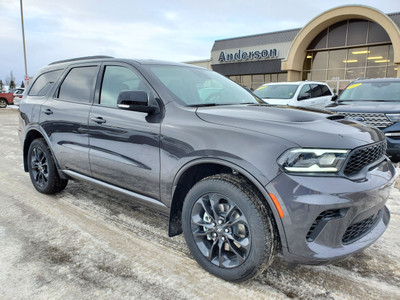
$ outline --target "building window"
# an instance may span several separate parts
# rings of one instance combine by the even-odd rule
[[[357,19],[345,20],[327,28],[317,35],[309,45],[303,67],[302,80],[328,81],[351,80],[362,77],[370,78],[373,77],[387,77],[396,76],[396,66],[393,61],[393,47],[390,43],[390,39],[386,32],[379,24],[369,21]]]
[[[287,73],[268,73],[270,74],[266,74],[246,75],[228,76],[228,78],[237,83],[243,86],[250,88],[254,90],[258,88],[260,86],[265,83],[276,82],[283,82],[287,81]]]

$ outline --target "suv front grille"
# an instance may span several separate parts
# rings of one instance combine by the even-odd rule
[[[394,124],[388,119],[384,113],[357,113],[341,112],[337,112],[338,114],[353,118],[358,121],[360,121],[367,125],[374,126],[380,128],[385,128],[390,126]]]
[[[374,226],[381,215],[382,210],[380,210],[376,216],[371,216],[368,218],[358,223],[349,226],[342,238],[342,242],[344,245],[349,244],[359,239],[365,234]]]
[[[348,176],[354,175],[367,165],[374,162],[378,160],[385,154],[387,145],[385,140],[378,143],[370,145],[365,146],[361,148],[357,148],[350,153],[350,157],[347,162],[344,170],[344,174]]]

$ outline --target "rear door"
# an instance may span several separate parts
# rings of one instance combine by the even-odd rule
[[[321,99],[322,97],[321,102],[323,103],[323,107],[320,108],[324,108],[328,105],[331,104],[333,94],[328,85],[321,84],[320,86],[322,94]]]
[[[85,175],[90,175],[89,157],[88,118],[91,105],[93,101],[94,91],[99,68],[99,64],[85,64],[81,65],[75,65],[67,69],[61,82],[57,88],[53,96],[48,99],[41,107],[40,116],[40,124],[48,136],[55,156],[62,170],[63,169],[69,169]]]
[[[89,124],[90,164],[93,177],[100,180],[149,197],[159,199],[159,185],[160,163],[159,151],[160,135],[160,120],[153,118],[145,113],[118,109],[117,104],[117,99],[120,92],[126,90],[145,91],[149,96],[150,101],[155,99],[155,93],[142,76],[136,69],[129,65],[112,63],[114,64],[104,64],[101,71],[102,75],[102,80],[98,87],[98,97],[90,112]]]

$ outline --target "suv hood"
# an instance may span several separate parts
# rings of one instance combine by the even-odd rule
[[[345,101],[332,104],[325,108],[330,111],[339,112],[343,112],[366,113],[400,113],[400,102],[380,101]]]
[[[377,129],[363,125],[355,121],[349,120],[326,111],[318,110],[312,110],[303,108],[256,105],[245,106],[241,105],[234,105],[230,106],[208,107],[201,107],[197,109],[196,113],[201,120],[216,124],[228,126],[261,133],[284,139],[303,147],[330,148],[352,149],[359,146],[379,141],[385,138],[383,134]]]

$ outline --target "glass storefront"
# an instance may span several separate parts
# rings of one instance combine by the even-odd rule
[[[393,47],[387,34],[381,26],[371,21],[359,20],[348,20],[334,24],[320,33],[309,45],[304,63],[302,75],[302,80],[325,81],[337,92],[342,89],[350,82],[358,78],[369,78],[396,77],[397,71],[397,67],[394,63]]]
[[[260,86],[265,83],[274,82],[282,82],[287,81],[287,73],[271,73],[269,74],[264,74],[248,75],[228,76],[228,78],[241,85],[252,89],[253,90],[257,89]]]

